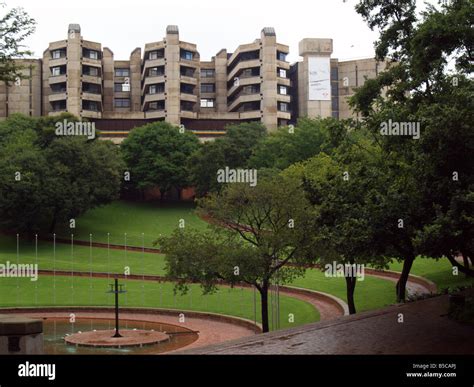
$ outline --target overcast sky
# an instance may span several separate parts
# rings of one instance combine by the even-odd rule
[[[35,34],[26,42],[36,57],[41,57],[49,42],[67,39],[67,27],[69,23],[80,23],[83,39],[102,43],[103,47],[109,47],[114,53],[114,60],[127,60],[133,49],[137,47],[143,48],[144,44],[160,40],[164,37],[166,25],[175,24],[179,26],[181,40],[197,44],[202,60],[210,60],[222,47],[231,52],[240,44],[249,43],[260,37],[260,32],[263,27],[270,26],[276,29],[278,42],[289,45],[290,49],[289,61],[293,62],[298,60],[298,42],[305,37],[324,38],[332,38],[334,45],[333,58],[344,59],[370,57],[374,56],[373,43],[378,36],[368,28],[354,9],[357,0],[266,0],[170,0],[165,2],[157,0],[5,0],[8,8],[21,6],[38,22]],[[423,1],[419,0],[419,6],[423,7]]]

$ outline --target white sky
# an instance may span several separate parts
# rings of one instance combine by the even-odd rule
[[[163,39],[167,25],[178,24],[180,31],[180,40],[196,43],[202,60],[209,60],[222,48],[226,48],[231,53],[240,44],[250,43],[260,36],[261,28],[269,26],[276,28],[277,41],[290,46],[289,62],[293,62],[299,59],[298,52],[298,42],[305,37],[320,38],[332,38],[334,46],[333,58],[346,59],[374,56],[373,43],[378,36],[368,28],[354,9],[357,0],[275,0],[169,0],[165,2],[157,0],[5,0],[8,8],[22,6],[37,22],[36,32],[26,43],[34,53],[34,57],[41,57],[49,42],[66,39],[68,23],[77,23],[81,24],[81,33],[84,39],[102,43],[102,47],[109,47],[114,53],[114,60],[128,60],[133,49]],[[423,7],[423,0],[417,1]]]

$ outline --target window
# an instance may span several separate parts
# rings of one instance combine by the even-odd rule
[[[279,86],[278,89],[279,94],[283,95],[287,95],[287,87],[285,86]]]
[[[252,94],[256,94],[260,92],[260,86],[258,85],[251,85],[243,87],[242,92],[242,94],[247,94],[245,95]]]
[[[287,78],[287,73],[285,69],[279,69],[278,72],[278,76],[281,78]]]
[[[193,60],[193,53],[190,51],[185,50],[181,50],[181,59],[188,60]]]
[[[156,94],[163,93],[164,91],[164,84],[156,84],[154,85],[150,85],[148,88],[148,94]]]
[[[193,111],[194,107],[194,103],[187,101],[181,101],[181,110],[186,111]]]
[[[213,69],[201,69],[201,77],[204,78],[213,78],[215,75],[215,70]]]
[[[181,76],[194,77],[195,69],[190,67],[182,66],[180,68],[180,72]]]
[[[99,76],[99,70],[97,67],[85,66],[84,65],[83,72],[85,75],[94,76],[96,77]]]
[[[189,84],[186,84],[182,83],[180,88],[181,92],[181,93],[192,94],[194,93],[194,86]]]
[[[160,76],[164,74],[163,68],[161,67],[154,67],[149,69],[148,76]]]
[[[282,111],[283,112],[288,112],[289,110],[289,104],[287,103],[279,102],[278,110]]]
[[[92,50],[88,52],[88,57],[91,59],[95,59],[97,60],[99,56],[97,51],[92,51]]]
[[[214,106],[214,99],[201,99],[200,103],[200,107],[203,108],[213,108]]]
[[[54,67],[51,69],[52,75],[53,76],[57,76],[61,75],[61,68],[59,67]]]
[[[129,69],[120,68],[116,68],[118,69],[115,69],[115,76],[118,77],[127,77],[131,74],[130,73]]]
[[[115,83],[114,86],[114,91],[117,92],[129,92],[130,90],[130,84],[126,83]]]
[[[83,91],[86,92],[90,93],[99,94],[101,93],[101,87],[97,84],[87,83],[83,83]]]
[[[287,54],[280,51],[278,51],[277,54],[277,59],[281,61],[286,61],[286,58]]]
[[[164,102],[162,101],[153,101],[148,104],[148,110],[164,110]]]
[[[52,93],[62,93],[66,92],[66,83],[54,83],[56,84],[51,84],[51,89]]]
[[[201,84],[201,93],[214,93],[215,91],[215,85],[213,84]]]
[[[53,111],[67,110],[66,109],[66,101],[64,100],[62,101],[57,101],[51,102],[51,106]]]
[[[158,53],[157,51],[153,51],[149,53],[149,57],[148,58],[149,60],[153,60],[158,59]]]
[[[98,102],[94,101],[90,101],[84,100],[83,103],[83,109],[85,110],[94,111],[98,111],[100,110],[100,106]]]
[[[62,57],[63,55],[62,56],[62,51],[60,50],[56,50],[52,51],[52,58],[54,59],[58,59]]]
[[[116,98],[115,101],[115,107],[118,108],[126,108],[130,107],[130,99],[128,98]]]

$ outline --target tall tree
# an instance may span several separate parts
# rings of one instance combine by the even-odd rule
[[[179,128],[165,122],[154,122],[132,130],[128,137],[123,141],[121,148],[125,162],[131,175],[131,185],[142,192],[146,189],[158,187],[162,198],[174,187],[178,192],[189,185],[189,175],[187,167],[190,155],[199,148],[199,141],[195,135],[187,131],[181,132]]]
[[[263,331],[268,332],[270,328],[268,314],[268,295],[271,284],[277,282],[282,284],[305,272],[302,264],[311,262],[314,254],[311,244],[313,240],[309,225],[312,220],[308,203],[297,179],[278,175],[271,178],[260,178],[256,187],[241,183],[228,185],[220,194],[212,194],[200,201],[200,212],[213,218],[216,223],[209,231],[176,230],[171,237],[163,237],[158,240],[161,249],[166,255],[168,277],[178,282],[178,288],[186,290],[187,281],[197,281],[201,283],[205,292],[212,291],[221,280],[231,284],[245,283],[255,287],[261,295],[261,316]]]
[[[458,206],[469,201],[459,199],[459,195],[467,199],[471,189],[472,161],[462,156],[472,152],[472,119],[468,110],[472,103],[472,81],[467,77],[472,71],[474,33],[472,26],[474,19],[474,2],[462,0],[452,1],[441,7],[427,5],[426,11],[417,16],[415,0],[362,0],[356,7],[370,28],[379,31],[380,37],[375,44],[376,59],[390,61],[388,69],[358,88],[350,103],[363,116],[363,125],[371,130],[376,141],[380,143],[387,159],[388,172],[394,179],[388,192],[392,200],[385,200],[385,212],[388,225],[392,217],[397,217],[404,221],[405,227],[391,234],[391,246],[403,260],[404,264],[401,276],[397,284],[397,299],[404,300],[407,279],[415,258],[419,254],[430,254],[436,257],[446,255],[455,266],[455,256],[462,246],[457,234],[472,235],[473,232],[449,227],[458,227],[459,223],[455,221],[446,222],[446,216],[454,216],[453,206],[458,209],[457,214],[464,212]],[[380,125],[389,121],[403,123],[412,122],[420,124],[421,133],[418,139],[400,136],[381,135]],[[445,234],[442,239],[451,241],[450,245],[434,251],[432,242],[436,234],[441,239],[441,229]],[[449,74],[449,59],[455,64],[455,74]],[[452,180],[456,171],[463,176],[463,182]],[[464,222],[463,226],[472,231],[472,222]],[[399,204],[403,199],[404,207]],[[435,188],[441,189],[442,195]]]
[[[383,162],[379,147],[366,140],[363,142],[342,144],[338,150],[329,155],[322,153],[305,163],[303,177],[305,190],[314,208],[315,224],[315,235],[320,245],[318,255],[321,266],[328,265],[330,269],[338,266],[344,272],[338,273],[331,269],[329,275],[345,276],[349,310],[351,314],[357,312],[354,297],[357,280],[357,275],[364,275],[365,266],[372,266],[383,268],[391,258],[384,255],[384,239],[376,216],[387,179],[383,171]]]
[[[262,124],[258,122],[252,122],[228,126],[225,136],[210,143],[206,143],[193,153],[189,160],[188,165],[191,183],[196,187],[196,192],[199,197],[203,196],[209,192],[218,192],[222,187],[217,181],[217,171],[226,167],[233,169],[240,168],[248,168],[253,150],[266,136],[266,131]]]

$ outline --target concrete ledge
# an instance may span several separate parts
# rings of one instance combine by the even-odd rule
[[[27,335],[38,334],[43,332],[43,325],[42,321],[25,317],[5,314],[0,314],[0,336],[20,335]]]
[[[120,313],[134,313],[159,315],[174,316],[178,315],[182,313],[189,317],[193,317],[229,323],[249,329],[257,333],[261,333],[261,325],[250,320],[242,318],[227,315],[223,315],[209,312],[203,312],[173,309],[143,308],[128,308],[120,308]],[[50,313],[65,312],[63,313],[80,312],[86,313],[103,312],[114,313],[114,307],[80,307],[74,306],[68,307],[62,306],[60,307],[18,308],[0,308],[0,312],[5,313],[20,313],[43,312]],[[37,321],[41,324],[43,323],[38,320],[33,321]]]

